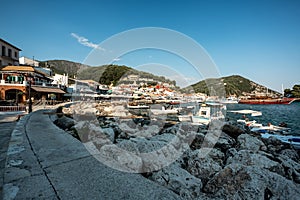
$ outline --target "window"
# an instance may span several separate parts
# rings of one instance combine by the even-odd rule
[[[14,57],[17,58],[18,58],[16,50],[14,53]]]
[[[12,50],[10,49],[8,49],[8,57],[12,57]]]
[[[2,46],[2,56],[6,56],[6,50],[5,46]]]

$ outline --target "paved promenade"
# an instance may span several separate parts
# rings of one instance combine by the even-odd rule
[[[44,110],[39,110],[23,117],[16,125],[11,137],[7,153],[6,166],[4,170],[4,176],[3,199],[169,199],[179,199],[178,195],[137,174],[124,173],[110,168],[97,161],[84,147],[80,142],[54,125],[47,114],[44,114]]]
[[[17,115],[19,115],[15,113],[1,113],[0,116],[0,197],[4,196],[3,195],[3,186],[4,172],[6,160],[7,151],[11,135],[12,131],[13,131],[16,124]]]

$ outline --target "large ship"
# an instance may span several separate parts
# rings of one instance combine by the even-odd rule
[[[240,99],[239,102],[241,104],[290,104],[298,99],[294,98],[285,98],[287,97],[279,98],[273,98],[267,97],[265,98],[254,98]]]

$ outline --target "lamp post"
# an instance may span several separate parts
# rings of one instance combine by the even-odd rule
[[[32,111],[32,107],[31,92],[31,77],[29,80],[29,89],[28,94],[29,98],[28,113],[31,113]]]

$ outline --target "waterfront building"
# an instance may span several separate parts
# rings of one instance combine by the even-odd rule
[[[22,50],[17,47],[0,38],[0,68],[4,66],[11,65],[19,65],[19,52]]]
[[[53,84],[53,80],[45,74],[31,66],[5,66],[0,71],[0,100],[11,101],[18,103],[23,103],[29,99],[29,93],[33,100],[38,100],[45,99],[57,100],[61,100],[62,96],[65,92],[59,88],[59,85]]]
[[[32,59],[25,57],[20,57],[19,60],[19,64],[22,65],[32,66],[37,67],[39,66],[39,62],[33,59]]]

